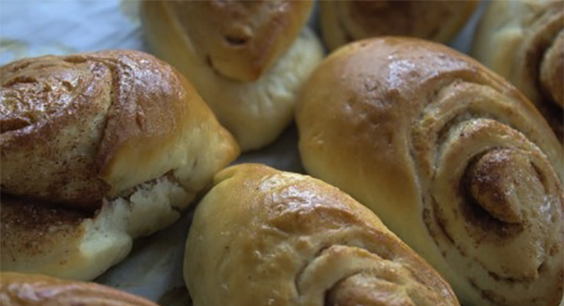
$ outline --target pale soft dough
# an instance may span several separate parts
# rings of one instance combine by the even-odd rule
[[[294,31],[291,40],[283,35],[290,35],[284,32],[269,38],[274,45],[279,40],[287,41],[282,52],[276,48],[276,51],[280,55],[253,80],[239,79],[223,74],[221,68],[214,66],[213,57],[207,60],[200,46],[190,34],[190,26],[204,27],[200,24],[192,26],[189,21],[182,20],[175,11],[176,7],[167,1],[144,1],[142,9],[145,33],[152,50],[159,56],[172,64],[188,77],[217,116],[220,122],[233,133],[243,151],[261,148],[274,140],[291,122],[298,91],[305,80],[323,57],[323,51],[317,36],[309,29],[300,30],[308,15],[302,13],[300,18],[292,17],[290,11],[288,18],[297,19],[290,22],[289,27],[299,27],[299,31]],[[217,58],[227,57],[226,62],[237,61],[237,53],[211,49],[223,55]],[[262,43],[257,43],[258,52],[265,56],[270,56]],[[207,34],[215,39],[216,33],[212,31]],[[249,39],[249,45],[255,43],[253,39]],[[260,27],[255,32],[259,32],[264,29]],[[248,65],[239,69],[248,69]],[[186,3],[185,6],[197,4]]]
[[[150,55],[135,51],[105,51],[57,57],[53,56],[25,59],[1,67],[1,96],[0,120],[3,128],[0,138],[2,153],[2,196],[0,242],[1,270],[40,273],[74,279],[87,280],[94,278],[128,255],[134,238],[152,233],[173,223],[199,192],[208,184],[215,173],[237,157],[239,150],[232,136],[222,127],[191,85],[173,68]]]

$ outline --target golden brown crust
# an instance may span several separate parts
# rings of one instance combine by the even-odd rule
[[[304,29],[296,36],[287,36],[283,35],[270,38],[275,41],[274,45],[287,41],[283,52],[276,58],[272,58],[272,67],[262,67],[263,71],[255,81],[237,81],[220,73],[201,53],[203,49],[191,37],[191,31],[217,31],[206,35],[216,37],[219,43],[225,43],[221,29],[214,28],[225,26],[222,22],[208,26],[210,16],[200,16],[202,23],[207,22],[205,26],[199,24],[193,29],[188,27],[193,20],[183,18],[180,14],[188,14],[186,10],[174,10],[174,5],[210,7],[214,2],[192,1],[175,4],[169,1],[142,1],[141,14],[146,37],[154,53],[176,67],[193,82],[199,92],[217,116],[221,123],[233,133],[243,151],[258,149],[272,142],[290,122],[299,89],[309,74],[322,59],[323,53],[321,45],[315,34],[308,29]],[[249,6],[249,11],[244,10],[250,20],[235,20],[226,18],[226,23],[250,22],[263,17],[257,15],[253,17],[251,13],[271,10],[270,5],[277,8],[281,2],[272,1],[262,2],[232,1],[226,3],[225,13],[229,12],[228,7]],[[293,27],[303,23],[306,18],[299,13],[294,14],[289,11],[282,10],[285,14],[282,19],[304,18],[305,19],[283,30],[277,26],[273,27],[275,31],[294,31]],[[239,55],[231,53],[218,47],[215,52],[226,52],[223,56],[234,56],[225,59],[231,64],[238,65],[248,65],[247,60],[239,60]],[[303,1],[288,1],[287,9],[311,5]],[[246,48],[254,46],[255,42],[251,40],[240,50],[250,58]],[[265,20],[260,21],[261,27],[258,32],[267,31],[269,21]],[[257,46],[265,42],[261,40],[256,42]],[[273,55],[264,53],[265,58]],[[242,70],[249,69],[241,66]]]
[[[215,119],[188,82],[170,66],[147,54],[135,51],[104,51],[59,57],[49,56],[22,60],[1,67],[0,116],[1,132],[0,139],[3,166],[2,177],[2,192],[39,199],[92,210],[100,207],[102,198],[107,195],[114,196],[138,184],[161,175],[172,168],[155,159],[163,149],[177,141],[194,121],[210,121],[227,141],[231,141],[230,136],[215,123]],[[143,163],[133,169],[124,167],[124,163],[135,163],[141,159]]]
[[[51,203],[47,204],[38,204],[28,200],[20,199],[7,195],[2,195],[2,206],[0,212],[1,228],[1,246],[3,250],[2,255],[2,262],[15,261],[20,256],[34,256],[60,241],[65,241],[68,243],[79,236],[83,234],[83,229],[79,227],[80,222],[92,216],[80,211],[58,208]]]
[[[561,142],[564,141],[564,118],[563,107],[564,59],[564,5],[562,1],[556,0],[523,0],[521,1],[492,1],[485,13],[475,33],[472,55],[481,62],[507,79],[518,88],[530,99],[534,102],[556,133]]]
[[[100,143],[96,158],[102,176],[107,173],[120,149],[131,143],[148,143],[156,145],[168,136],[174,135],[183,127],[181,122],[186,119],[192,104],[196,104],[194,97],[198,93],[187,83],[185,79],[170,66],[150,55],[134,51],[105,51],[91,54],[72,56],[68,60],[80,62],[85,61],[101,62],[114,72],[113,77],[112,90],[114,95],[111,107],[108,111],[104,137]],[[142,149],[148,150],[147,156],[152,148],[137,147],[137,150]]]
[[[478,1],[391,1],[320,1],[320,10],[321,29],[325,43],[331,50],[350,42],[372,37],[390,35],[412,36],[446,43],[454,37],[467,21],[476,8]]]
[[[26,306],[39,305],[44,306],[67,305],[95,305],[118,306],[134,305],[137,306],[156,306],[156,304],[143,298],[99,284],[94,283],[71,281],[59,279],[38,274],[26,274],[6,272],[0,272],[0,304],[8,306]]]
[[[34,272],[74,279],[93,279],[126,256],[134,238],[152,233],[173,223],[201,190],[210,182],[214,174],[235,159],[239,151],[234,139],[220,124],[189,82],[169,65],[145,53],[135,51],[116,50],[56,57],[48,56],[22,60],[0,67],[0,123],[3,127],[0,135],[2,196],[0,219],[2,227],[0,255],[2,270]]]
[[[280,171],[259,164],[244,164],[227,168],[216,175],[214,186],[198,206],[187,242],[184,266],[184,276],[195,305],[323,305],[342,305],[340,301],[333,301],[329,296],[342,295],[353,305],[377,305],[383,301],[387,304],[400,300],[419,305],[459,305],[449,286],[434,270],[384,226],[377,216],[338,189],[311,177]]]
[[[221,75],[239,81],[249,81],[258,79],[289,47],[303,27],[308,17],[312,7],[312,1],[273,0],[247,1],[227,1],[211,0],[209,1],[164,1],[163,5],[168,6],[179,21],[199,56],[207,61]]]
[[[556,305],[562,297],[563,250],[562,245],[562,200],[563,153],[557,139],[533,105],[511,85],[470,58],[444,46],[417,39],[388,37],[357,42],[338,50],[319,66],[305,86],[296,114],[300,137],[300,151],[304,165],[308,172],[338,186],[375,211],[390,228],[438,269],[449,281],[463,303],[511,305]]]
[[[1,87],[0,92],[0,123],[2,127],[0,138],[0,146],[2,154],[2,192],[61,202],[68,205],[91,209],[100,206],[99,200],[110,187],[96,175],[98,171],[95,160],[96,145],[101,140],[105,121],[102,114],[110,108],[111,72],[106,66],[96,63],[73,63],[57,57],[48,56],[17,61],[0,68]]]

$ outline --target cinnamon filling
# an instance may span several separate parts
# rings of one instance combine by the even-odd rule
[[[56,58],[47,57],[38,59],[36,63],[30,64],[27,69],[4,75],[6,79],[1,79],[0,98],[0,127],[2,133],[22,128],[35,123],[45,120],[68,107],[73,101],[83,85],[92,77],[87,70],[83,70]]]
[[[462,211],[468,221],[477,227],[487,231],[491,231],[501,237],[509,237],[522,231],[526,222],[522,207],[530,201],[542,200],[545,191],[538,173],[524,153],[516,150],[501,148],[489,151],[473,160],[467,168],[462,184],[462,191],[466,196],[467,201],[463,202]]]

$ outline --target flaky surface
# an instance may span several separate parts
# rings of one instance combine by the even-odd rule
[[[345,44],[362,39],[379,36],[390,35],[412,36],[447,43],[452,39],[466,23],[476,8],[478,1],[452,1],[448,0],[428,1],[396,1],[392,0],[376,1],[355,1],[345,0],[343,1],[320,1],[320,21],[324,42],[329,49],[334,49]]]
[[[396,305],[459,305],[448,284],[426,263],[386,228],[372,212],[336,188],[310,177],[276,170],[263,165],[243,164],[223,170],[215,176],[214,186],[198,206],[187,241],[184,268],[184,276],[195,305]]]
[[[511,85],[470,58],[438,44],[416,39],[387,37],[354,43],[339,50],[324,61],[312,75],[298,105],[296,117],[299,130],[301,158],[308,172],[341,188],[376,212],[385,224],[445,276],[463,303],[474,305],[558,305],[562,296],[563,255],[562,194],[563,156],[559,142],[543,118],[528,100]]]
[[[481,62],[507,79],[524,93],[528,98],[532,100],[543,114],[561,141],[564,142],[564,84],[564,2],[557,0],[524,0],[520,1],[492,1],[486,11],[475,33],[472,55]]]
[[[298,90],[309,74],[321,60],[323,54],[320,43],[315,35],[308,29],[302,30],[302,26],[307,18],[307,14],[294,12],[294,7],[311,6],[303,1],[288,1],[293,3],[284,5],[279,2],[232,2],[216,13],[226,14],[232,9],[247,6],[245,18],[233,20],[226,17],[226,24],[220,23],[212,26],[194,25],[182,14],[193,14],[175,7],[184,5],[209,7],[219,5],[213,1],[199,1],[180,4],[168,1],[144,1],[142,7],[142,16],[146,37],[153,51],[159,56],[172,64],[188,77],[225,127],[232,132],[243,150],[257,149],[273,141],[290,122]],[[253,80],[245,81],[237,80],[223,74],[217,66],[220,61],[210,60],[211,56],[204,54],[209,46],[213,52],[222,53],[221,58],[231,65],[250,65],[241,56],[262,60],[254,55],[257,52],[269,58],[270,64],[261,68],[261,73]],[[261,37],[265,35],[264,39],[251,37],[243,47],[230,46],[225,40],[222,28],[228,24],[248,23],[255,19],[263,21],[252,21],[256,28],[253,32]],[[263,19],[254,14],[264,10],[269,11],[279,6],[286,7],[275,14],[281,14],[279,23],[274,19]],[[213,32],[205,35],[211,37],[208,45],[202,46],[191,32],[203,30]],[[215,13],[200,17],[206,19],[197,22],[209,24]],[[292,25],[280,28],[279,26],[291,21]],[[276,49],[278,56],[274,58],[271,48]],[[221,43],[226,49],[214,46]],[[270,25],[275,22],[276,26]]]
[[[48,306],[70,305],[99,306],[157,306],[154,303],[142,298],[105,286],[94,283],[71,281],[63,280],[38,274],[26,274],[6,272],[0,272],[0,304],[7,306],[31,306],[35,305]]]
[[[209,183],[214,173],[232,161],[238,155],[238,147],[228,132],[219,125],[213,114],[188,82],[170,66],[147,54],[134,51],[105,51],[58,57],[50,56],[22,60],[0,67],[2,77],[0,120],[3,132],[0,136],[2,200],[1,219],[1,258],[2,270],[37,272],[68,278],[92,279],[123,258],[130,251],[132,238],[151,233],[172,223],[202,188]]]

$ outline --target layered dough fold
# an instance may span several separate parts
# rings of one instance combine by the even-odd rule
[[[307,176],[279,171],[262,165],[244,164],[224,169],[216,176],[213,187],[197,208],[187,242],[184,266],[184,277],[195,305],[396,305],[459,305],[449,286],[432,268],[386,228],[372,212],[336,188]]]
[[[564,142],[564,8],[562,1],[556,0],[523,0],[519,1],[491,1],[475,33],[472,55],[481,62],[507,79],[524,93],[528,98],[532,100],[547,120],[561,141]]]
[[[133,238],[149,234],[174,222],[198,192],[208,184],[214,173],[237,157],[238,148],[232,136],[222,127],[191,85],[170,66],[147,54],[135,51],[105,51],[57,57],[49,56],[20,60],[0,68],[0,126],[2,207],[0,211],[1,223],[1,270],[32,272],[77,279],[92,279],[127,255]]]
[[[324,41],[327,47],[332,50],[351,42],[372,37],[389,35],[412,36],[447,43],[454,37],[467,22],[479,2],[474,0],[460,1],[439,0],[433,1],[416,1],[408,0],[400,1],[388,0],[374,1],[342,0],[340,1],[320,1],[320,22]]]
[[[463,303],[486,305],[557,305],[562,298],[563,252],[563,154],[559,142],[544,119],[529,101],[511,85],[473,60],[444,46],[416,39],[387,37],[354,43],[343,48],[332,55],[316,70],[307,84],[297,111],[301,157],[308,172],[338,186],[377,213],[386,225],[427,260],[446,277]]]

